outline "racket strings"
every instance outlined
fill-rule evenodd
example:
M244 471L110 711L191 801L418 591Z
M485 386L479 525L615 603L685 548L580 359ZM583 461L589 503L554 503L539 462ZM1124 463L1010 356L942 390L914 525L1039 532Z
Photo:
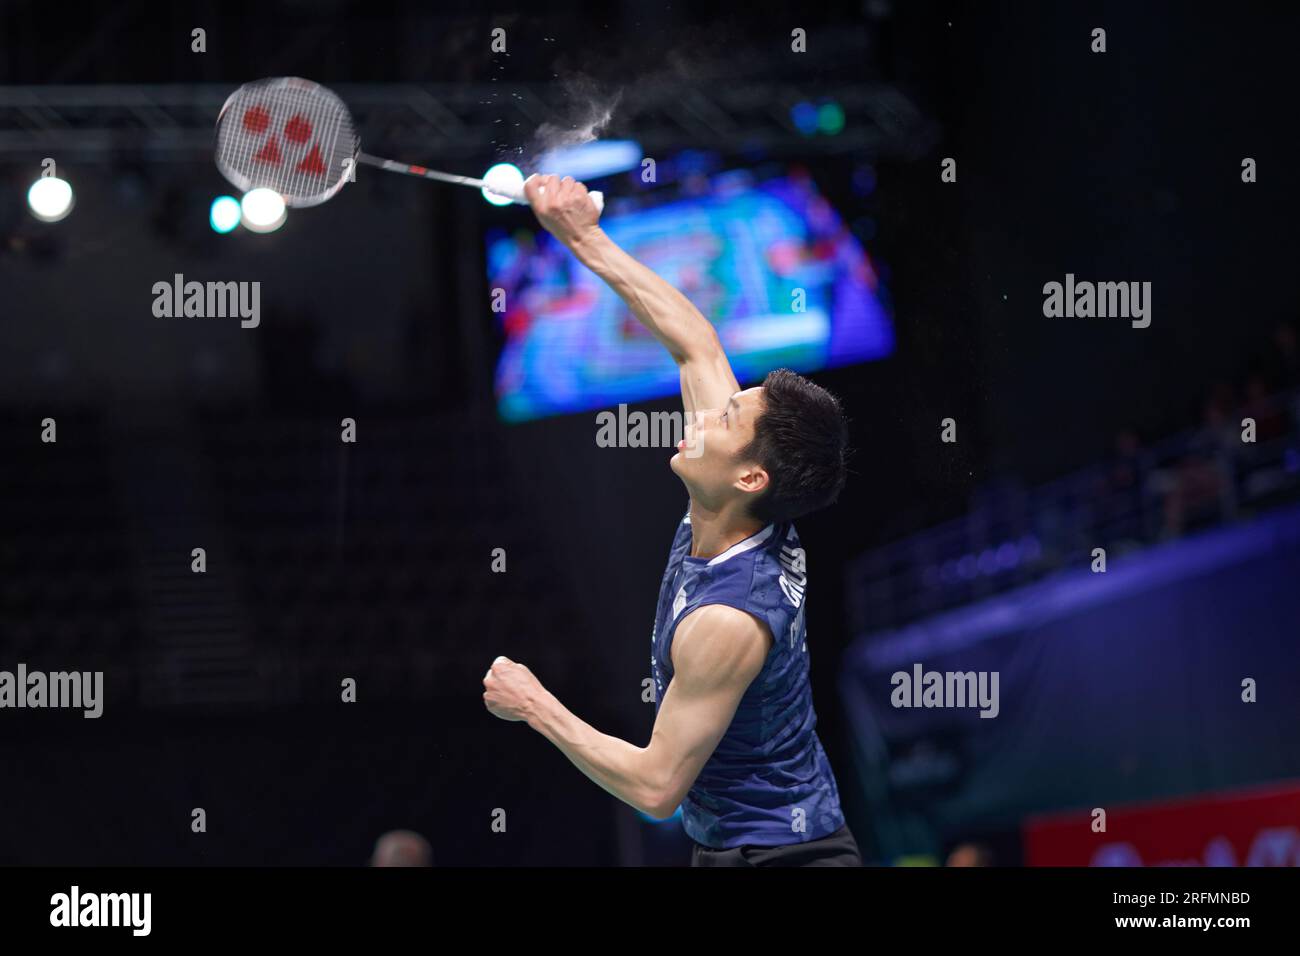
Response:
M356 156L357 140L351 117L342 102L324 88L289 79L253 83L240 88L228 101L219 121L217 165L238 185L247 188L268 187L280 193L290 205L310 205L325 201L341 187L347 171L343 161Z

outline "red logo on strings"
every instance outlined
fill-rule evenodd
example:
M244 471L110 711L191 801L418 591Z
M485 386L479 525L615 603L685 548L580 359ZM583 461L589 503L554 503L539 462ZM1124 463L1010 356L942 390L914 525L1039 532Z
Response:
M311 123L302 113L295 113L284 125L282 131L285 141L301 146L310 142L314 131ZM259 105L248 108L242 118L243 128L256 135L266 134L271 124L271 115L265 107ZM319 143L313 143L294 168L295 172L322 177L326 172ZM264 144L253 156L254 162L277 166L284 164L284 158L276 135L271 133Z

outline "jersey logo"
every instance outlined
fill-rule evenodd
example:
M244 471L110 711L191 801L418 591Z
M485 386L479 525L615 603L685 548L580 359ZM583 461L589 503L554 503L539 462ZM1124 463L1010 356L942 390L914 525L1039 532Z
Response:
M801 548L792 548L782 545L779 561L783 570L779 578L779 585L785 596L796 609L801 607L807 582L805 551Z
M685 587L684 586L679 589L674 601L672 610L674 620L681 612L687 602Z

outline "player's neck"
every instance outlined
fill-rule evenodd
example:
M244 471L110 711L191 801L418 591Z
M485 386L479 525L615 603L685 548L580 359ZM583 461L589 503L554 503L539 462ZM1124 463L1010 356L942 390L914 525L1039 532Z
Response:
M692 537L690 556L709 559L716 557L731 547L762 530L764 523L737 509L709 510L692 497L690 513Z

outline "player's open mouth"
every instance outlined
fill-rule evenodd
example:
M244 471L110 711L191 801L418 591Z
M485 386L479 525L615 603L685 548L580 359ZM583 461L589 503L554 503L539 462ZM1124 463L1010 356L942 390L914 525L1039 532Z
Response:
M686 441L683 439L677 443L677 451L681 452L685 451L686 445Z

